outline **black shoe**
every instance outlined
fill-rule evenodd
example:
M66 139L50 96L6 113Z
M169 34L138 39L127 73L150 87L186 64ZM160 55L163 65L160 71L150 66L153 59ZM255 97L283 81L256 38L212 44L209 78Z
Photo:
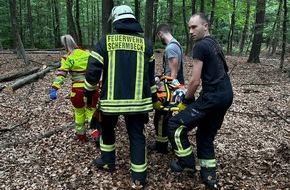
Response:
M164 154L168 154L168 152L167 148L161 147L159 147L155 144L149 144L147 147L149 151L156 151L158 153ZM166 145L167 147L167 144Z
M92 163L98 168L101 169L111 172L114 172L115 170L115 165L113 164L107 164L103 162L101 158L97 157L98 158L94 159Z
M178 161L173 161L169 163L169 166L172 171L177 172L183 172L188 174L191 175L195 174L196 170L193 166L192 168L186 167L182 167L179 163Z

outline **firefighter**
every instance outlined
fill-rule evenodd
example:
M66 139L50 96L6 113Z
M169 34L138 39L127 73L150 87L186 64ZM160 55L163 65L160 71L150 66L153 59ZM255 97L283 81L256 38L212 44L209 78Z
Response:
M170 26L166 24L161 24L157 27L156 34L163 45L166 45L165 51L163 57L163 68L164 70L162 75L168 76L176 83L180 84L184 84L183 67L182 49L179 43L172 35L172 31ZM153 146L149 146L149 149L157 151L158 153L167 154L168 152L168 138L167 127L168 121L172 115L172 111L162 110L155 110L154 120L154 124L156 135L156 141ZM167 91L165 95L170 96L171 91ZM164 104L168 103L163 100ZM164 80L159 82L164 83Z
M216 163L214 147L214 139L223 122L224 117L233 100L233 92L231 83L227 73L228 69L223 52L221 48L213 37L209 34L209 22L203 13L193 14L189 21L189 27L191 36L196 43L193 49L193 64L191 77L189 81L185 98L178 106L181 111L170 119L168 125L168 136L177 157L177 161L172 161L169 165L172 171L179 172L186 171L191 172L195 172L195 159L192 148L187 135L193 128L197 127L196 136L196 140L198 164L201 168L200 173L201 179L208 189L216 189ZM196 100L194 95L201 82L202 90L199 96Z
M95 48L91 53L87 69L85 85L85 96L89 98L93 93L96 86L102 74L102 80L100 100L100 109L102 113L102 127L100 139L100 144L101 156L94 159L93 163L97 168L106 170L112 172L115 170L115 154L116 150L115 141L115 127L120 115L124 115L127 130L130 142L131 177L134 185L145 186L147 174L146 141L144 125L149 121L149 112L153 110L153 107L158 109L161 105L157 98L156 91L156 86L154 78L155 60L153 52L153 48L150 41L139 34L143 32L141 26L135 17L131 8L126 5L113 7L111 14L114 32L106 35L100 39Z
M60 68L58 68L56 72L56 76L52 84L50 91L50 99L55 100L57 97L57 91L62 87L65 82L68 73L70 73L71 77L72 84L71 88L70 99L74 109L74 116L76 136L73 138L83 141L87 140L85 123L86 117L89 123L91 119L94 112L97 101L98 94L98 90L95 91L94 95L94 100L90 106L86 106L84 99L84 95L83 90L85 78L86 69L89 55L90 55L89 51L80 48L76 43L71 35L62 35L61 38L61 42L67 52L61 58L61 64Z

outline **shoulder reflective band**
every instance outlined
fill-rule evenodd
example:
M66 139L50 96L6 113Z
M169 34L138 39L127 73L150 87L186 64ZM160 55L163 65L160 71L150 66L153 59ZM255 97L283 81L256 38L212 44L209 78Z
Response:
M135 36L118 34L114 34L116 35L107 35L106 37L106 41L107 51L126 50L136 51L141 52L145 52L145 43L144 38L139 37Z

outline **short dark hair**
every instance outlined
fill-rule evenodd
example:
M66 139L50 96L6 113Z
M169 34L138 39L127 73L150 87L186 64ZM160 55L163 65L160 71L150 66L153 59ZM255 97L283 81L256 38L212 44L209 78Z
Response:
M200 12L201 13L197 13L193 15L192 16L192 17L199 16L201 20L205 23L209 23L209 21L207 17L204 13Z
M171 27L167 24L161 24L157 27L156 32L157 35L160 31L167 33L172 33L172 31Z

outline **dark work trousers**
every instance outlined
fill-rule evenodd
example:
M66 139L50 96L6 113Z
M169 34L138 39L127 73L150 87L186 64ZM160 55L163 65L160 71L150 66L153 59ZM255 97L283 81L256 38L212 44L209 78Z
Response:
M144 124L148 123L149 117L148 113L144 114L138 114L124 115L127 130L130 142L130 149L131 171L131 176L134 181L137 180L142 183L140 184L145 183L147 175L147 163L146 154L147 156L146 149L146 138L144 128ZM104 163L109 163L115 164L115 148L112 148L111 151L107 149L102 150L102 145L105 147L115 147L115 127L117 123L118 119L118 115L104 115L103 120L101 134L101 157Z
M171 117L172 117L172 111L169 111L155 110L154 120L154 124L156 137L156 147L157 151L166 152L167 152L168 142L168 122Z
M179 163L184 167L195 167L195 162L194 155L188 137L187 133L194 128L198 127L196 134L197 154L198 159L210 160L215 159L214 144L214 140L218 130L221 126L227 109L231 106L233 99L233 93L231 84L228 76L226 74L220 83L215 86L203 86L202 90L199 96L196 101L191 104L187 106L187 108L171 118L168 124L168 136L174 150L178 158Z

